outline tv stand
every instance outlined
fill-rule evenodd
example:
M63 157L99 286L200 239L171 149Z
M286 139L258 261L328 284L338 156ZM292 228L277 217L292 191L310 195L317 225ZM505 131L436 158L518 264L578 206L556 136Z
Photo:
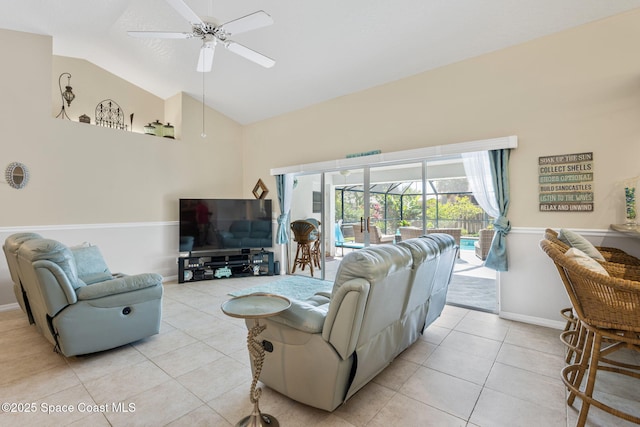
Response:
M178 258L178 282L182 283L231 277L238 277L274 275L274 256L273 252L261 250L263 251L239 253L210 254L199 256L186 256Z

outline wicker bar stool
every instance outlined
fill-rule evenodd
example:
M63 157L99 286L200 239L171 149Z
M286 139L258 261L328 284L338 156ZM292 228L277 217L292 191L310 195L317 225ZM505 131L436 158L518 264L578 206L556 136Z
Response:
M640 259L631 255L620 249L611 247L595 246L595 247L602 255L607 262L610 262L634 266L640 266ZM544 238L556 244L557 245L565 248L565 250L569 249L568 245L559 239L559 233L552 229L548 228L545 231Z
M316 227L316 231L311 233L310 238L313 242L311 246L311 256L314 263L314 267L321 269L321 259L320 255L321 251L321 234L320 230L321 222L314 218L307 218L306 221L312 223Z
M590 406L594 406L617 417L640 424L640 417L613 407L593 396L598 371L607 371L633 378L640 379L640 366L614 360L609 357L612 353L625 348L640 351L640 276L635 276L637 269L620 268L618 263L602 263L608 275L596 272L585 267L566 255L557 245L547 240L541 240L540 246L556 265L573 306L573 311L577 317L582 337L576 344L577 353L573 363L562 368L562 380L570 392L567 402L571 406L577 396L582 400L577 426L581 427L585 425ZM587 380L583 389L582 382L586 375ZM633 277L637 280L628 280L623 277Z
M293 265L292 274L295 273L297 267L299 266L303 271L308 264L311 275L313 278L315 260L312 252L313 248L312 247L317 239L317 234L314 240L312 237L313 232L317 233L317 228L310 222L302 220L298 220L291 222L290 227L293 233L293 238L297 245L296 253Z
M580 331L580 325L572 307L565 307L560 312L561 316L566 320L564 331L561 338L568 348L565 362L570 363L577 349L579 350L584 343L584 331ZM640 259L629 254L620 249L611 247L594 246L602 255L606 262L620 264L614 268L618 269L637 271L633 268L628 267L633 266L640 268ZM548 227L544 234L544 238L557 247L563 253L571 247L559 239L559 233Z

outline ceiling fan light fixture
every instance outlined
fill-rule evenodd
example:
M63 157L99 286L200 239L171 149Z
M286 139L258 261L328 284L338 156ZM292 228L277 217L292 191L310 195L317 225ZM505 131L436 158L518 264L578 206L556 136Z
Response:
M205 42L201 48L197 66L197 72L207 72L211 71L212 67L215 49L215 42Z

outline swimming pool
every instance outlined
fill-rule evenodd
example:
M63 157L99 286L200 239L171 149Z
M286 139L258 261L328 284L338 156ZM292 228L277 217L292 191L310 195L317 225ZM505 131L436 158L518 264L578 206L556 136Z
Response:
M474 246L475 242L478 240L477 238L469 237L462 237L460 240L460 250L474 250Z

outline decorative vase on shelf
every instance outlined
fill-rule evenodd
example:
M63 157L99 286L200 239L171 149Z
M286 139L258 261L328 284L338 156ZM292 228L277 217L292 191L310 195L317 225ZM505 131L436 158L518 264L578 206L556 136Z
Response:
M636 187L625 187L625 224L628 226L633 226L637 225L636 220L636 206L635 193Z

